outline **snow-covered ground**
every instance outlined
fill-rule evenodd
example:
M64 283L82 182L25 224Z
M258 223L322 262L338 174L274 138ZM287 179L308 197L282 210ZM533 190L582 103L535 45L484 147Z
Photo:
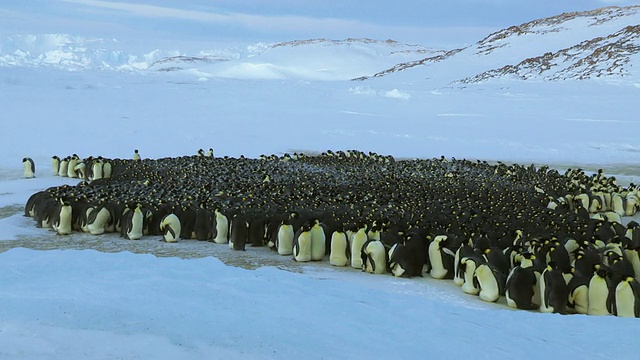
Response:
M639 74L582 81L524 81L507 78L465 85L448 83L503 64L472 62L468 71L450 74L475 54L472 47L458 54L458 60L363 81L349 81L354 77L369 76L403 62L418 60L458 47L459 42L448 48L435 41L383 41L368 41L375 36L345 19L335 22L343 35L338 42L322 32L307 34L315 41L292 42L290 37L257 42L225 38L213 43L193 36L202 21L150 16L162 9L129 7L123 2L78 0L47 2L36 10L29 5L0 5L0 45L0 102L3 136L0 145L0 258L4 270L0 276L0 359L95 358L365 358L369 357L416 358L430 355L442 358L551 357L636 358L633 336L638 321L611 317L564 316L509 310L502 304L488 304L462 292L450 282L430 279L402 279L331 267L325 263L303 266L258 247L235 253L226 247L194 241L166 244L151 236L134 243L109 235L98 237L80 234L63 237L35 227L32 219L22 216L24 203L33 192L73 180L50 175L51 155L130 157L135 149L150 158L196 154L197 149L214 147L217 156L250 156L283 152L355 149L408 158L441 156L605 170L630 182L640 182L640 127L636 105L640 89ZM27 155L36 161L36 179L23 179L21 160ZM470 24L491 28L480 40L490 33L534 18L517 19L505 24ZM548 51L562 49L575 43L556 35ZM509 53L509 47L518 48L515 40L498 50L516 61L522 54ZM174 27L170 36L152 35L161 24ZM405 34L405 30L386 24L375 28ZM586 27L583 36L599 36L594 27ZM180 1L163 1L163 6L180 8ZM197 8L184 8L183 17L193 16ZM317 17L317 26L327 26L327 18ZM517 38L523 46L535 36ZM539 41L528 57L539 54ZM42 21L26 20L31 12ZM349 33L345 23L360 30ZM110 14L99 22L95 16ZM376 22L373 16L362 23Z

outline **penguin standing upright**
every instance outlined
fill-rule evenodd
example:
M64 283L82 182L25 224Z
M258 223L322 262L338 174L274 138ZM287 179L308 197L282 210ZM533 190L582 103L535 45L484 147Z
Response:
M181 226L179 218L175 214L171 213L164 216L160 224L160 229L162 232L164 241L171 243L179 242L181 230Z
M293 227L287 218L279 225L276 237L276 244L277 251L279 255L291 255L293 252L293 242L295 233Z
M195 238L198 240L208 240L212 238L212 228L213 220L211 212L207 209L204 203L201 203L196 211L196 215L194 227Z
M76 167L79 161L79 157L75 154L73 154L70 158L67 167L67 177L72 178L77 178L78 176L76 170L75 172L75 167Z
M346 266L349 262L350 256L349 247L349 243L346 234L344 230L340 229L333 232L331 236L330 249L329 261L331 265L336 266Z
M92 174L91 180L98 180L103 178L103 169L102 167L103 163L101 159L97 159L92 162L92 164L91 168Z
M52 169L52 175L57 176L58 176L60 165L60 159L58 156L54 155L51 159Z
M138 240L143 237L144 220L144 216L142 212L142 204L137 204L134 209L130 209L125 215L125 221L126 227L123 228L124 233L126 239L133 240Z
M588 314L589 292L588 286L591 278L586 276L580 272L574 271L574 275L567 285L569 296L567 305L569 310L579 314Z
M515 260L519 262L519 264L511 270L507 278L505 290L505 296L509 307L527 310L532 310L539 307L532 303L536 284L536 277L532 268L535 257L532 253L528 253L516 255Z
M60 161L59 166L58 176L65 177L67 177L68 167L69 158L67 156Z
M104 162L103 163L103 178L107 179L112 177L112 166L110 162L106 161Z
M609 315L611 311L613 296L611 283L608 277L609 269L606 265L598 264L594 266L594 272L589 283L588 290L589 288L588 299L588 315Z
M311 261L311 228L311 224L305 223L296 233L294 237L293 248L293 252L294 260L301 262L306 262Z
M229 247L234 250L238 250L245 251L245 247L248 239L249 233L249 223L246 218L244 214L238 213L233 216L231 223L229 239Z
M476 280L476 271L479 265L486 263L483 257L476 254L473 255L468 257L462 258L459 267L459 269L462 273L463 282L462 287L463 292L469 294L473 295L477 295L480 291L480 287Z
M620 317L640 317L640 283L632 277L627 277L626 279L617 284L615 291L615 301L613 304L613 314Z
M60 235L68 235L72 233L72 208L69 202L61 200L58 206L51 225L54 230Z
M134 152L133 157L132 157L134 161L137 161L141 160L141 157L137 148L136 150L135 148Z
M33 160L29 157L24 157L22 163L23 161L23 172L24 178L34 178L35 176L35 164Z
M554 262L550 262L541 275L539 280L541 299L540 312L549 313L551 312L565 314L568 300L569 292L567 285L563 276L562 270L559 269Z
M322 225L318 219L314 219L311 231L311 261L320 261L324 257L326 250L326 238L325 231Z
M351 254L351 267L358 269L361 269L363 264L362 261L362 257L360 256L363 245L367 242L368 238L366 230L366 225L362 224L354 234L350 244Z
M475 277L478 282L480 290L479 295L482 300L489 302L496 302L502 294L503 296L505 292L505 286L506 280L502 272L490 263L483 263L477 267Z
M215 208L213 216L212 237L214 242L220 244L226 244L229 239L229 222L227 216L222 213L219 208Z
M431 267L430 274L432 278L439 279L453 279L454 275L454 263L455 253L445 246L448 239L448 235L440 235L435 237L429 245L428 251Z

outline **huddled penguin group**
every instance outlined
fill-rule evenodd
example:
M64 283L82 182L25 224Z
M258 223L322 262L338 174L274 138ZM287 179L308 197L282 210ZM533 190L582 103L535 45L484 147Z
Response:
M38 227L51 228L62 236L77 231L96 235L115 232L126 239L135 240L156 235L168 243L192 239L227 245L234 250L245 250L246 246L268 246L276 253L303 262L328 260L331 265L350 267L374 274L390 273L401 278L428 275L435 279L450 279L466 293L494 303L504 296L509 307L546 312L640 317L640 225L633 220L624 226L622 219L640 210L639 188L633 184L623 188L600 171L592 176L577 168L564 172L541 167L440 158L407 160L357 151L328 151L316 156L302 154L264 155L257 159L214 157L212 148L207 154L202 149L194 156L143 160L136 149L132 159L52 157L53 174L79 178L79 184L52 187L34 194L26 202L25 215L34 218Z

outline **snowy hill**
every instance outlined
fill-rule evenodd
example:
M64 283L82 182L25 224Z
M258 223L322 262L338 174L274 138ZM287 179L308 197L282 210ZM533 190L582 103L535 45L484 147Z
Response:
M608 7L588 11L565 13L555 16L531 21L497 31L468 47L444 50L404 44L391 40L375 40L364 38L351 38L336 40L321 38L190 51L178 48L142 50L123 41L66 34L8 35L0 40L0 66L35 67L50 67L73 71L95 69L100 70L182 72L201 78L337 80L381 78L393 74L391 81L409 83L427 80L433 89L454 83L463 84L475 83L493 79L564 80L569 79L612 78L633 81L638 78L631 65L638 62L640 25L640 6Z
M445 53L410 62L398 64L393 67L375 74L371 78L377 78L403 72L402 79L412 78L417 80L427 78L441 85L456 83L474 83L496 78L511 79L548 80L585 79L607 77L638 79L638 74L633 71L632 65L639 61L640 40L639 36L640 6L629 7L607 7L589 11L568 13L532 21L516 26L512 26L489 35L475 44L465 48L454 49ZM370 77L363 77L355 80L366 80Z

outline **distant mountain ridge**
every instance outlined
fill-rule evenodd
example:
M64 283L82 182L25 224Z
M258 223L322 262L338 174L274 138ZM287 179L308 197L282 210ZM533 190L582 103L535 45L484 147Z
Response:
M607 7L586 11L565 13L508 27L490 34L470 46L453 49L436 49L389 40L362 38L331 39L323 38L305 39L199 51L188 53L173 49L140 49L114 39L99 39L67 34L15 34L0 38L0 66L35 67L53 67L68 71L101 70L148 72L186 72L201 78L214 77L245 79L354 80L362 81L383 78L388 81L410 83L418 81L428 82L430 87L458 86L500 80L554 81L600 79L640 83L640 74L633 65L640 62L640 5L624 7Z
M437 73L443 84L463 84L476 83L494 79L511 79L553 81L572 79L582 80L595 78L612 77L621 78L640 75L633 71L633 64L640 62L640 5L627 7L606 7L587 11L566 13L546 18L534 20L517 26L512 26L493 33L471 46L450 50L444 53L409 62L401 63L372 75L351 79L360 81L391 76L404 71L409 76L430 79Z

